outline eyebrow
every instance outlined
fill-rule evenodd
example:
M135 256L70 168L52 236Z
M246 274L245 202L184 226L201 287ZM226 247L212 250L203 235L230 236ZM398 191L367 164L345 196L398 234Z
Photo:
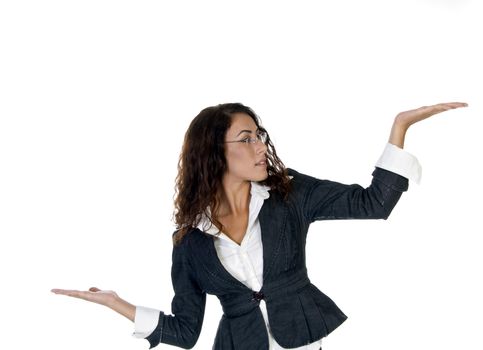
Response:
M236 137L238 137L241 133L246 132L251 134L253 132L250 130L243 130L239 132ZM257 128L255 132L259 130L259 128Z

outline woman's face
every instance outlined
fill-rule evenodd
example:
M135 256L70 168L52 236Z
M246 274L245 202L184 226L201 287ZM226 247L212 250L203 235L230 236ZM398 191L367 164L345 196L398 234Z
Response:
M242 180L249 181L264 181L268 176L266 161L266 155L267 147L263 142L259 141L255 143L234 142L225 144L225 155L227 163L227 171L224 176L236 181ZM231 126L227 131L225 137L225 141L234 141L243 140L248 138L257 139L257 127L254 121L248 114L242 113L234 113L232 116L232 122Z

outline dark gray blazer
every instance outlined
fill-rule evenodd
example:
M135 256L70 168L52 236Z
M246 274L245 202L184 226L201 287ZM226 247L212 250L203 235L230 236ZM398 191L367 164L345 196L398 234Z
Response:
M196 229L191 230L177 247L173 248L171 274L175 295L172 301L172 316L161 312L157 328L146 338L152 348L161 342L184 348L193 348L200 334L204 316L206 293L216 295L220 300L224 313L220 321L212 350L268 350L268 336L259 304L261 299L265 300L271 330L276 341L284 348L293 348L308 344L328 335L343 322L347 317L332 300L310 283L305 263L305 244L309 225L316 220L341 219L386 219L402 194L408 187L408 179L380 168L375 168L371 185L365 189L358 185L346 185L305 175L290 168L292 188L288 201L284 201L276 191L271 191L270 197L265 200L259 214L263 247L263 288L259 291L251 290L231 275L222 265L215 250L213 236Z

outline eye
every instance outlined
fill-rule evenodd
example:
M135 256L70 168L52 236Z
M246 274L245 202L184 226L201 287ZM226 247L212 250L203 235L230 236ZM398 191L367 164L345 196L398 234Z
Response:
M247 144L250 143L250 138L248 137L241 140L241 142L243 142Z
M261 142L265 143L267 138L267 133L263 131L261 131L257 133L257 137Z

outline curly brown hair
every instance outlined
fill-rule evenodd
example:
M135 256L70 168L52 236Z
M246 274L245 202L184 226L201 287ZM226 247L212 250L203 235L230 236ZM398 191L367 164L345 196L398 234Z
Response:
M240 103L225 103L203 109L192 121L186 131L178 163L178 172L176 179L174 202L174 220L176 227L176 231L173 236L173 242L176 246L191 229L197 227L204 214L216 227L224 227L217 219L209 215L208 208L212 208L211 212L215 213L219 205L217 194L218 190L222 185L222 179L227 169L224 141L226 132L231 127L233 113L245 113L251 117L260 131L267 131L261 125L261 121L257 114L250 108ZM278 191L285 201L290 191L290 180L285 166L278 157L274 147L267 132L266 151L268 177L259 183L269 187L273 191Z

